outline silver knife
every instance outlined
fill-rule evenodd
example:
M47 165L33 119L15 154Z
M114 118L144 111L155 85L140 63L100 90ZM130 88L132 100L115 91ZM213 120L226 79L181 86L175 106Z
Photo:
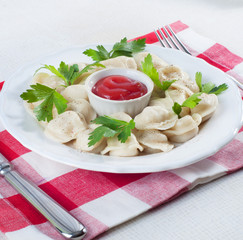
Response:
M60 234L64 237L68 239L72 239L79 240L83 239L87 231L83 224L78 221L72 216L61 206L56 202L49 196L39 188L19 174L19 173L14 170L12 166L0 152L0 176L3 176L6 180L8 182L23 196L42 214L51 222Z

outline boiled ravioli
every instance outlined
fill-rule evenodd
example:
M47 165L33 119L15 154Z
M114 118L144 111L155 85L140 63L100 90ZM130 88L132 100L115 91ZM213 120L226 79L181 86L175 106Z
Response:
M76 138L79 133L87 128L87 125L85 121L82 121L77 113L73 111L66 111L48 123L44 131L45 134L50 138L56 141L61 143L65 143L70 141Z
M131 134L131 135L127 140L125 143L121 143L118 139L117 137L108 138L107 140L107 144L106 148L102 151L101 150L101 154L105 154L109 153L110 156L120 156L122 157L135 156L139 154L139 151L143 151L143 148L139 143L136 138L134 134Z
M187 141L196 136L199 130L199 128L198 127L201 122L202 119L200 115L198 114L193 114L192 116L188 115L185 116L177 120L174 126L171 128L167 130L163 131L163 133L167 136L169 140L173 142L182 143Z
M163 130L168 129L174 126L178 118L176 114L171 111L169 111L164 108L160 106L149 106L145 108L144 109L144 110L134 118L135 123L135 127L140 130L144 130L153 129Z

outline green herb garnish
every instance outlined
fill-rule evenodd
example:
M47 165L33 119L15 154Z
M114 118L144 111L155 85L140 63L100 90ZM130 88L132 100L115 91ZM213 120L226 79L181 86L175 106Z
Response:
M203 93L201 92L197 93L192 94L189 98L188 98L180 105L179 103L175 102L172 108L174 112L178 115L179 118L180 116L180 114L182 110L182 107L188 107L192 109L193 108L202 100L199 98L198 97Z
M215 86L215 84L211 82L207 82L209 83L202 84L202 74L201 72L197 72L195 75L195 80L200 90L200 92L206 93L209 94L214 94L218 95L224 91L228 89L227 83L226 85L225 83L218 86Z
M202 90L202 73L200 72L196 72L195 76L195 80L199 88L200 93Z
M73 85L76 79L84 73L89 71L89 70L93 69L93 66L98 66L105 67L101 64L100 64L97 62L90 64L85 67L80 71L78 65L76 64L71 65L73 66L69 66L64 62L62 61L60 64L58 69L51 65L45 65L36 70L35 74L41 69L46 69L50 71L57 76L63 79L65 83L66 87L67 86Z
M199 88L200 92L196 93L195 93L188 98L180 105L179 103L175 102L172 108L175 113L180 117L179 114L181 113L182 107L188 107L192 109L193 108L198 104L201 100L202 99L198 98L202 93L213 94L219 95L219 94L228 89L228 87L225 83L218 86L215 86L215 84L211 82L210 82L203 84L202 83L202 73L200 72L196 72L195 76L195 80Z
M152 61L152 57L151 54L149 54L144 58L144 62L141 62L141 71L142 71L151 78L155 85L161 89L165 91L166 90L171 86L171 84L175 82L177 80L172 80L164 81L161 83L159 79L159 74L157 70L154 66Z
M39 121L43 121L47 120L48 122L53 119L52 109L53 111L53 105L55 105L59 114L63 113L66 110L68 101L59 93L54 89L38 83L37 84L29 86L33 89L29 89L25 92L20 95L21 98L29 103L36 102L41 100L45 100L42 103L35 107L33 111ZM72 66L68 66L67 64L62 61L60 64L58 69L51 65L45 65L36 70L35 74L41 69L46 69L50 71L62 79L65 83L65 87L68 86L73 85L76 79L84 73L91 69L94 66L104 66L96 62L88 65L80 71L77 64L73 64Z
M87 49L82 53L90 57L95 61L99 61L106 60L112 58L118 57L119 56L123 56L132 57L134 53L136 53L144 50L145 48L145 37L144 39L140 39L128 42L127 43L127 38L123 38L121 41L114 44L112 49L111 51L107 51L102 44L97 46L97 50L91 49Z
M223 83L225 84L222 84L217 87L215 87L209 91L209 94L213 94L218 95L222 93L224 91L228 89L228 88L227 84Z
M198 92L200 93L195 93L193 94L182 103L182 107L188 107L192 109L193 108L202 100L198 98L202 93L203 92Z
M132 119L128 122L112 118L108 116L101 116L91 121L96 124L101 124L101 126L97 127L94 131L90 133L89 140L90 140L88 144L89 147L93 145L102 139L102 137L114 137L117 133L118 140L123 143L127 140L130 135L131 137L131 130L135 128L135 123L133 119Z
M180 114L182 110L182 105L181 105L178 103L176 101L172 107L172 109L178 116L179 118L180 116Z
M28 89L23 93L19 96L24 100L25 100L29 103L38 102L36 101L44 100L41 104L34 108L34 112L38 120L39 121L43 121L47 120L49 122L53 117L52 112L53 106L54 104L57 109L59 115L60 114L62 113L66 110L68 101L59 93L54 89L48 87L44 85L38 83L35 85L31 85L29 86L33 89Z

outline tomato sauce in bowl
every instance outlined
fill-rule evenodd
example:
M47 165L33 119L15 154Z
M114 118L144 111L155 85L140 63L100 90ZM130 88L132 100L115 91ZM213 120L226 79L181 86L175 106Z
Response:
M108 115L119 112L124 112L128 114L132 117L134 117L144 109L148 104L154 87L154 83L147 75L142 72L133 69L115 68L106 69L100 70L91 74L85 81L85 88L86 88L90 104L99 116Z
M138 98L146 94L147 93L147 89L146 85L141 82L132 79L125 76L119 75L112 75L103 78L96 82L92 89L92 92L96 95L103 98L113 100L128 100Z

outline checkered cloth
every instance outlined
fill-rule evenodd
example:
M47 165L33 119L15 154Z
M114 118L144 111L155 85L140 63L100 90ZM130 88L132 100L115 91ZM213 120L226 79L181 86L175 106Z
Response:
M91 239L109 229L170 200L191 189L199 184L208 182L219 177L235 171L243 167L243 128L234 140L213 156L189 166L174 170L155 173L135 174L115 174L89 171L75 168L51 161L31 151L23 146L0 125L0 152L14 165L15 169L37 185L66 209L87 227L88 233L85 239ZM0 238L24 240L31 239L63 239L43 216L36 210L2 178L0 178ZM199 35L186 25L179 21L170 25L195 56L203 59L238 79L243 81L243 58L232 53L223 46ZM145 34L148 44L158 44L157 39L154 33Z

